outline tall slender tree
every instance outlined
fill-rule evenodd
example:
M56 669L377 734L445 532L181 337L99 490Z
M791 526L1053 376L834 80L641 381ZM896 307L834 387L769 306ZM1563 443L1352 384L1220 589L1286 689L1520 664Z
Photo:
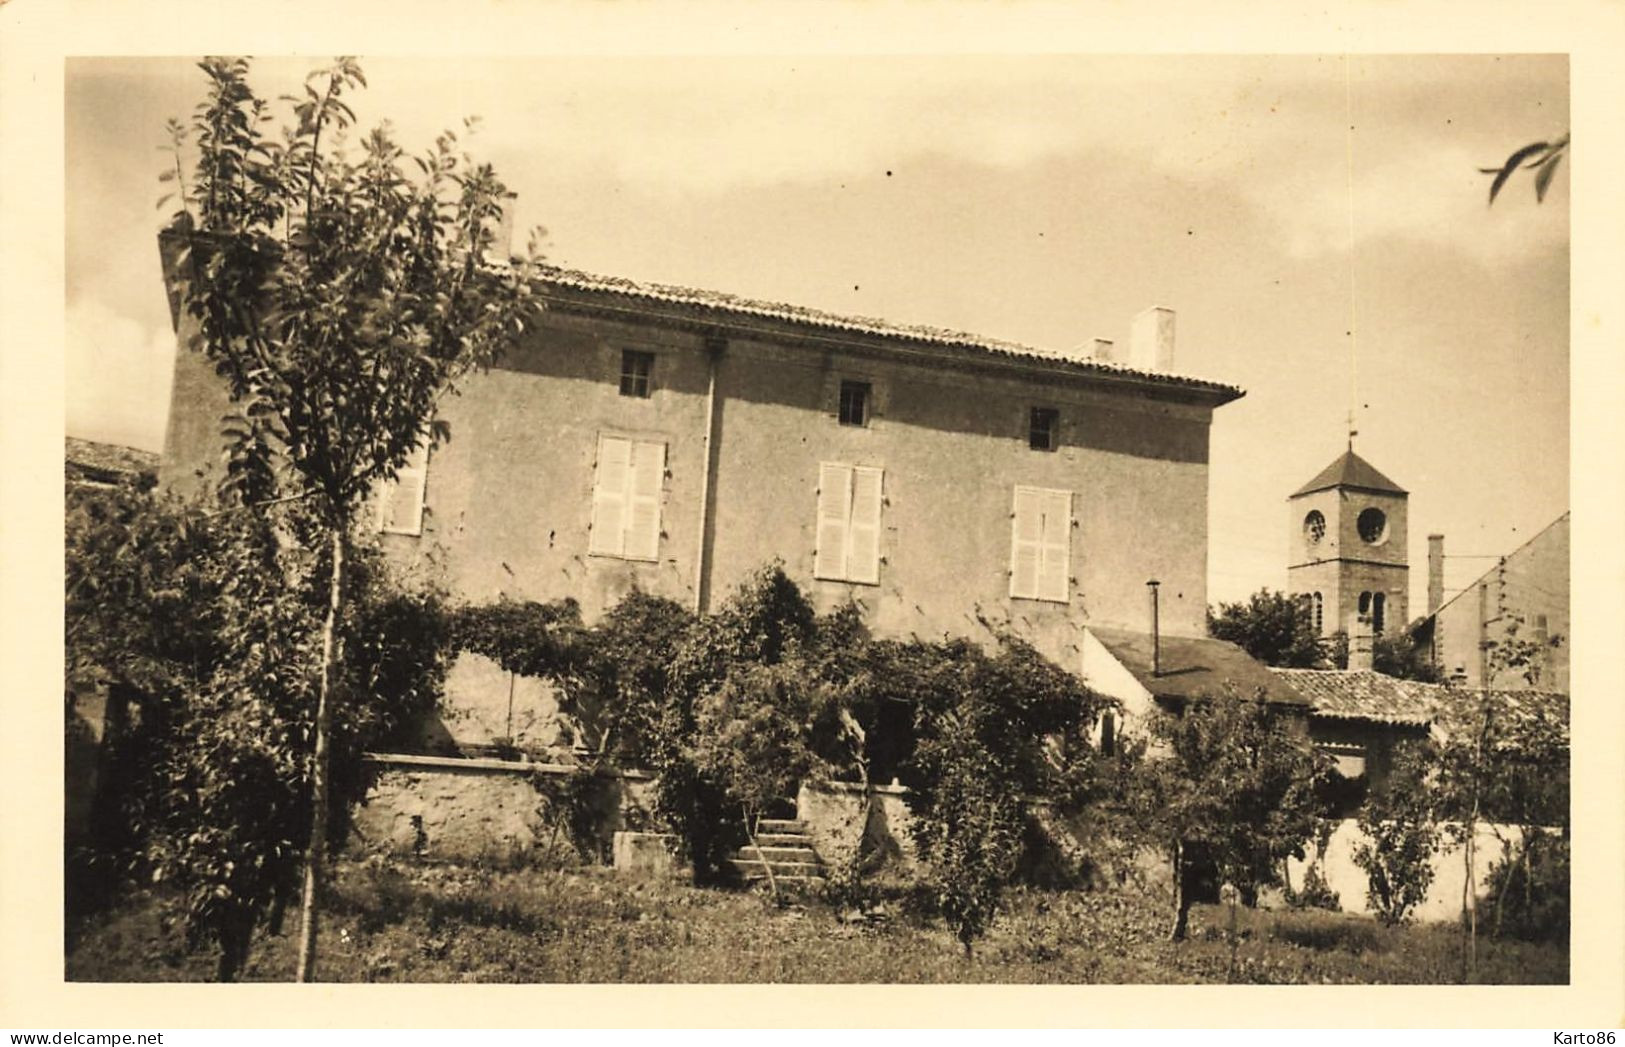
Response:
M361 508L379 485L392 480L418 446L449 438L448 425L433 416L438 399L471 369L484 366L522 334L535 305L526 264L488 263L509 192L489 165L475 164L449 131L410 163L385 124L351 143L355 115L344 97L366 83L359 64L347 57L309 75L300 97L285 97L293 120L273 138L274 108L249 87L247 60L213 58L200 63L208 90L189 123L170 121L175 163L160 178L175 185L180 206L165 236L166 274L184 310L184 347L205 354L230 390L233 408L223 427L228 446L226 481L244 507L295 497L311 499L319 514L330 585L320 651L318 700L309 774L313 810L305 863L297 980L313 977L318 903L328 842L329 740L342 649L338 641L349 539Z

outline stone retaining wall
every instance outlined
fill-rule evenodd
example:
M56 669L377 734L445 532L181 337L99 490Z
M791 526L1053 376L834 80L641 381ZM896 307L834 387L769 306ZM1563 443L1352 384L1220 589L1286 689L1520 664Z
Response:
M553 854L562 858L575 854L568 805L560 799L562 789L583 772L572 765L371 753L367 758L378 774L355 818L356 833L363 849L469 860L508 860ZM589 833L582 842L594 857L607 860L615 831L646 828L652 779L633 771L592 777L588 782Z

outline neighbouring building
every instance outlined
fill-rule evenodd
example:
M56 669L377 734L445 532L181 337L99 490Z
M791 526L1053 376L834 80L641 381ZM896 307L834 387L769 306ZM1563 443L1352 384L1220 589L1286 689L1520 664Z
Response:
M86 830L94 806L102 754L110 732L118 732L122 711L118 703L108 703L107 685L99 673L78 663L69 645L66 678L65 822L67 843L72 846ZM69 437L65 441L65 526L74 527L76 514L93 510L93 502L121 488L144 489L155 483L160 457L151 451ZM72 564L67 565L69 586L76 582Z
M1398 742L1426 740L1435 715L1434 687L1400 679L1371 670L1324 670L1274 668L1270 672L1291 684L1311 705L1309 728L1312 742L1335 761L1337 771L1347 779L1362 779L1379 787L1386 779L1391 768L1394 747Z
M1085 625L1149 633L1145 581L1161 580L1161 631L1172 637L1205 634L1209 431L1214 409L1243 395L1239 388L1174 373L1174 313L1155 307L1137 316L1126 354L1099 339L1071 351L1046 351L971 335L552 268L535 285L547 307L538 329L487 373L470 377L442 409L452 440L416 458L380 501L377 524L392 555L437 571L453 595L466 601L576 599L590 622L634 588L709 611L754 570L777 558L820 610L855 603L872 631L893 637L989 636L988 627L1010 628L1062 665L1078 670ZM176 489L196 488L214 470L226 392L202 355L182 352L178 357L161 482ZM512 722L513 682L488 666L456 669L448 687L487 711L483 723Z
M1407 492L1354 452L1352 446L1288 498L1291 515L1287 590L1309 605L1319 636L1343 632L1350 640L1350 667L1369 668L1373 638L1403 628L1408 623Z
M1566 512L1516 550L1502 558L1487 572L1446 601L1443 577L1444 535L1429 535L1429 603L1427 616L1412 627L1413 640L1430 652L1432 662L1442 674L1469 687L1536 688L1569 693L1570 514ZM1533 641L1538 648L1531 667L1494 668L1493 652L1513 634L1520 640Z
M1080 674L1093 690L1119 701L1122 723L1108 713L1098 735L1103 749L1113 750L1115 733L1125 728L1143 733L1145 721L1160 712L1179 712L1187 702L1228 692L1247 699L1262 700L1298 730L1307 728L1312 703L1288 680L1251 657L1237 645L1210 637L1172 636L1091 624L1085 628Z

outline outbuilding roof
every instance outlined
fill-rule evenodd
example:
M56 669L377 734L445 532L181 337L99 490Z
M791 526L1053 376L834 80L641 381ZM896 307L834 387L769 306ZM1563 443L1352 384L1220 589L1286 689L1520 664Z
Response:
M1261 697L1270 703L1302 707L1310 704L1291 682L1277 675L1233 643L1205 637L1184 637L1164 635L1160 638L1157 671L1153 671L1153 646L1151 634L1091 625L1087 628L1155 699L1182 701L1222 694L1228 689L1246 699Z
M70 475L101 483L112 483L135 479L145 474L155 475L158 467L159 456L152 452L126 446L91 441L69 436L65 438L65 465Z
M1544 720L1558 725L1564 738L1568 737L1569 697L1559 692L1535 690L1475 689L1400 679L1371 670L1324 670L1274 668L1269 671L1290 683L1310 701L1314 718L1361 721L1395 725L1430 727L1436 736L1446 739L1452 731L1466 730L1482 715L1486 702L1497 717L1514 727Z
M1569 697L1561 692L1539 690L1473 689L1435 685L1420 685L1433 691L1433 731L1442 739L1447 739L1453 732L1474 730L1482 721L1486 704L1502 726L1514 734L1541 721L1556 726L1565 742L1569 737Z
M1432 720L1432 696L1414 681L1406 681L1371 670L1352 671L1274 668L1273 673L1289 682L1309 700L1317 717L1426 727Z
M1382 493L1404 495L1408 493L1353 451L1349 449L1293 494L1294 498L1321 490L1338 487L1347 487Z
M906 324L869 317L843 315L803 306L757 300L721 292L600 275L545 264L539 268L539 283L546 289L582 292L704 311L719 318L770 320L821 330L964 351L994 357L1042 362L1081 372L1134 380L1207 394L1220 404L1240 398L1245 392L1236 386L1183 375L1143 370L1118 363L933 326Z

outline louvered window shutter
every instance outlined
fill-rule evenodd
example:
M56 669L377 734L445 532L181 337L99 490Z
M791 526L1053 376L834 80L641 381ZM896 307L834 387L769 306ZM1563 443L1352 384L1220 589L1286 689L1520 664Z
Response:
M883 470L876 467L854 467L852 471L852 491L847 560L844 577L851 581L875 584L879 581L880 532L883 498Z
M399 471L394 481L384 485L379 497L379 529L387 533L421 535L428 452L427 444L420 444Z
M600 436L598 458L593 495L593 507L589 554L623 556L629 475L632 471L631 441L620 437Z
M1043 499L1044 509L1043 531L1037 594L1040 599L1062 602L1069 602L1069 561L1071 518L1071 493L1067 491L1045 491Z
M843 578L847 562L852 499L852 467L836 463L820 463L814 573L817 578L838 580Z
M633 444L631 466L628 472L628 507L625 531L624 556L630 559L654 561L658 559L660 528L660 500L665 468L665 447L664 443L641 442Z
M1012 530L1011 580L1010 596L1020 598L1037 598L1043 541L1043 493L1036 489L1017 486L1014 495Z

